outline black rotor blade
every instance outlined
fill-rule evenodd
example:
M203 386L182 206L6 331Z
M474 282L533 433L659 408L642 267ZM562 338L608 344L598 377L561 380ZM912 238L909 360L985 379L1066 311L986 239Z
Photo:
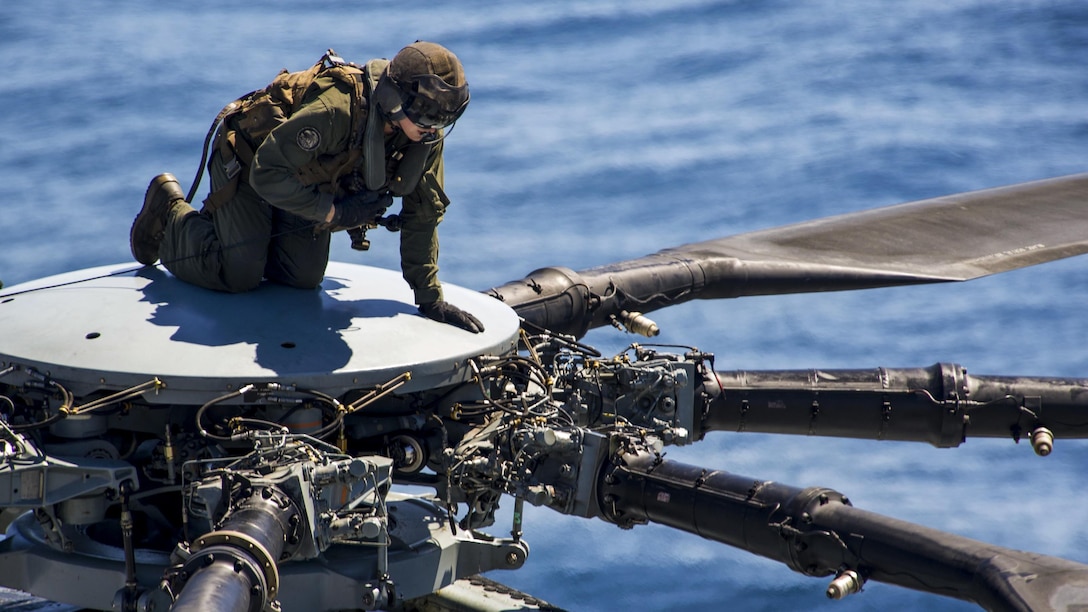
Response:
M488 292L514 307L529 323L579 336L592 327L604 325L624 311L644 313L694 299L713 299L745 296L846 290L965 280L1088 253L1088 174L1082 174L925 200L695 243L660 251L656 254L576 272L565 268L544 268Z
M1088 379L972 375L957 364L936 364L927 368L881 368L848 370L738 371L719 372L703 385L708 401L697 437L711 431L739 431L906 441L924 441L938 447L956 447L968 437L1030 438L1037 453L1048 454L1057 438L1088 438Z
M810 576L828 576L853 572L859 577L977 603L989 610L1041 611L1082 609L1088 602L1088 565L1053 557L1008 549L854 508L841 493L821 487L800 488L687 465L650 452L624 453L599 479L600 516L623 527L649 522L667 525L786 564L790 568ZM829 598L851 588L837 581L839 588L828 587Z

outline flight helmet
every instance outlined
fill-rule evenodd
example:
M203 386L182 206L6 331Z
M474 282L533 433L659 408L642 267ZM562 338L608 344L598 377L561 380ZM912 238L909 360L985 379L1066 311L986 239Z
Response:
M450 125L459 118L466 108L469 101L469 91L462 64L452 52L437 43L418 41L400 50L390 62L375 91L375 98L382 112L394 122L406 117L419 127L440 129Z

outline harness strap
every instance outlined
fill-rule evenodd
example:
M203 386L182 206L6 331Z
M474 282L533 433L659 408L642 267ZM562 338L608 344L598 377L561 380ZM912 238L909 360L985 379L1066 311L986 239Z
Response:
M230 129L218 137L218 150L227 175L228 181L218 189L210 193L203 203L203 212L213 213L232 199L236 194L239 182L243 180L248 181L249 172L255 153L248 143L245 138L239 137L238 131Z
M203 144L201 159L195 176L190 189L186 197L186 202L192 202L202 178L209 153L209 146L219 127L226 118L238 112L241 108L241 101L257 93L254 91L233 101L227 105L217 114L210 127Z

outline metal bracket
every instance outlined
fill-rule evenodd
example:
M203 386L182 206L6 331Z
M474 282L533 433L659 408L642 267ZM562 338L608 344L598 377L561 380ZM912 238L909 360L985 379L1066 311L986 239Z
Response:
M944 394L941 410L943 410L940 436L937 447L944 448L951 448L958 447L964 441L967 418L966 413L966 393L963 376L965 372L959 365L943 363L940 365Z
M0 507L15 507L36 508L55 504L75 498L108 490L118 491L123 481L130 481L135 489L138 483L136 468L129 463L115 460L71 457L64 459L45 455L37 457L32 463L25 460L8 461L0 475Z

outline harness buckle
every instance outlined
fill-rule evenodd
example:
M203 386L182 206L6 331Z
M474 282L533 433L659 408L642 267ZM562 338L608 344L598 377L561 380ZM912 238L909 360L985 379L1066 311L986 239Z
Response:
M224 168L228 180L230 180L237 176L241 170L241 165L236 156L224 163Z
M346 65L347 63L343 58L338 55L331 48L326 51L325 58L331 66L337 66Z

